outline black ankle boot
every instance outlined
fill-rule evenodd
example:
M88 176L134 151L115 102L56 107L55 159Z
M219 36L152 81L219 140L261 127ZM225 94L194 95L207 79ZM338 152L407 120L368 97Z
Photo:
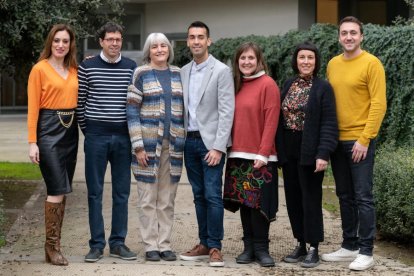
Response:
M312 268L318 266L320 262L319 260L318 249L316 248L311 247L309 250L307 255L305 259L303 261L302 260L301 267L308 268Z
M247 264L252 262L255 261L255 257L254 253L253 242L251 239L243 238L244 246L244 250L241 254L236 257L236 262L240 264Z
M256 258L257 263L261 265L263 267L271 267L275 266L275 262L273 258L269 255L269 241L265 241L263 242L254 242L254 254Z
M303 259L304 259L307 254L307 252L306 245L297 245L293 251L288 255L284 258L284 261L288 263L296 263Z

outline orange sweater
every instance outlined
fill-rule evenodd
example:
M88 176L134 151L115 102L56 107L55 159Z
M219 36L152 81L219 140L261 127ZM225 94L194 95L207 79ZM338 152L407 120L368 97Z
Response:
M77 70L73 68L70 69L66 80L62 78L48 62L47 60L42 60L33 66L29 76L28 85L28 115L27 119L28 127L28 143L37 142L37 125L40 109L69 109L76 108L77 104L78 90L78 85Z

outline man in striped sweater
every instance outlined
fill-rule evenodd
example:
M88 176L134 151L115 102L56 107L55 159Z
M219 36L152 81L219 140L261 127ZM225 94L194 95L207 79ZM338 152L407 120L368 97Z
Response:
M127 88L136 65L134 61L122 56L120 52L122 45L122 27L109 21L98 31L99 41L102 48L100 55L86 60L81 63L78 70L79 88L77 115L79 125L85 137L84 149L85 155L85 174L88 191L89 223L91 235L89 242L90 251L85 257L85 262L95 262L103 257L103 250L106 245L104 223L102 213L102 199L104 179L108 161L111 165L112 185L112 222L111 233L108 241L110 249L110 256L130 260L135 260L136 256L125 244L125 238L127 233L128 213L128 202L130 191L130 179L131 148L126 118L126 104Z

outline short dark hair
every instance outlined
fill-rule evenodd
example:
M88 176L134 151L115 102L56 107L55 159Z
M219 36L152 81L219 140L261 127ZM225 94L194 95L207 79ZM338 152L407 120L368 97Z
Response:
M209 27L203 22L199 21L195 21L191 23L187 30L188 32L190 28L205 28L206 30L207 37L210 37L210 32Z
M338 28L338 32L340 28L343 23L350 22L358 24L360 29L361 34L363 34L363 23L357 18L353 16L347 16L343 18L342 18L339 23Z
M117 32L121 33L121 35L123 34L123 30L122 26L114 22L108 22L102 26L97 32L97 34L98 38L103 39L105 38L106 33L113 33Z
M299 74L299 70L297 64L297 58L299 51L304 50L308 50L314 52L315 56L315 67L313 72L313 76L317 76L318 73L320 68L320 55L317 47L312 43L308 41L303 42L297 45L293 54L292 57L291 65L293 70L296 74Z

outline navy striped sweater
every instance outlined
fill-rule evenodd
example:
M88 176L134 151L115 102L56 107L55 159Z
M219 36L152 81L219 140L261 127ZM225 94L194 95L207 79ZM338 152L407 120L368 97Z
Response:
M126 104L127 88L131 80L133 72L136 67L136 63L128 58L122 57L120 61L116 63L109 63L105 61L98 55L90 59L83 61L80 65L78 69L79 88L78 95L78 105L76 110L77 118L80 127L83 132L105 135L118 134L128 134L126 115Z

